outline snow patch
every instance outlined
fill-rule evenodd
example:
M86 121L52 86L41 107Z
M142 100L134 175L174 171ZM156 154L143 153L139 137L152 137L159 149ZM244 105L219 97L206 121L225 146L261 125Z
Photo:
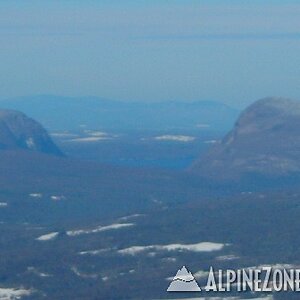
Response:
M225 261L236 260L240 258L240 257L233 255L228 255L224 256L220 256L216 257L216 260L221 261Z
M99 255L106 252L111 250L109 247L108 249L104 249L94 250L82 251L78 253L81 255Z
M67 132L56 132L49 134L54 137L69 138L67 137L71 138L74 137L78 137L78 135L76 134L71 133Z
M167 251L180 251L201 252L206 252L217 251L222 250L224 246L227 246L224 244L219 243L203 242L199 242L201 243L193 244L178 244L160 245L138 246L134 246L127 248L119 250L118 249L118 253L126 255L135 255L148 250Z
M33 291L32 290L28 290L21 288L20 289L14 288L0 288L0 300L15 300L19 299L24 296L28 296L32 294Z
M98 275L96 274L90 274L84 273L80 271L79 270L78 268L74 266L74 267L71 268L71 271L76 275L79 277L87 279L97 279L98 277Z
M105 140L111 139L111 137L105 136L91 136L93 137L89 137L77 138L68 140L68 142L95 142Z
M35 147L35 143L33 138L31 137L27 139L26 140L26 144L29 149L34 149Z
M102 232L110 230L116 230L122 228L130 227L136 225L132 223L115 223L117 224L113 224L105 226L99 226L93 229L89 229L85 230L82 229L78 230L68 231L65 233L69 236L76 236L84 234L90 234L95 233Z
M29 196L33 198L41 198L42 196L42 194L40 193L30 193Z
M60 233L56 232L51 232L53 233L49 233L41 236L36 239L36 240L41 241L46 241L55 239L58 235Z
M214 144L220 142L217 140L208 140L203 142L206 144Z
M97 137L107 137L108 135L106 132L98 131L85 130L84 132L90 136Z
M51 277L51 275L49 274L38 271L36 268L32 267L28 267L27 270L27 271L36 275L40 277Z
M55 201L59 201L67 199L66 198L66 197L62 195L52 195L51 198L51 200Z
M167 141L184 142L191 142L195 140L196 138L192 136L178 135L164 135L160 136L154 137L155 140L160 141Z
M142 214L134 214L126 216L120 218L119 220L122 221L126 221L130 219L140 217L145 215Z

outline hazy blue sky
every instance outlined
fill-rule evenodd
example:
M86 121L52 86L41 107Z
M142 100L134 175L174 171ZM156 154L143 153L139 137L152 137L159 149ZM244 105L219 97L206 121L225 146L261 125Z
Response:
M83 1L61 0L25 1L0 1L0 57L1 61L0 84L0 98L23 95L40 94L54 94L75 96L92 95L108 98L124 100L156 101L161 100L217 100L240 106L262 97L270 95L286 96L300 99L300 1L260 1L256 0L220 1L164 0L130 1L123 0Z

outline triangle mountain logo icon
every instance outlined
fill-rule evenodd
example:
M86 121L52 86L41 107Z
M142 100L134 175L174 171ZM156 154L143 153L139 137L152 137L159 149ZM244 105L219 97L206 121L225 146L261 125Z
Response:
M169 292L198 292L202 291L195 279L191 272L184 266L181 269L180 268L170 284L167 290Z

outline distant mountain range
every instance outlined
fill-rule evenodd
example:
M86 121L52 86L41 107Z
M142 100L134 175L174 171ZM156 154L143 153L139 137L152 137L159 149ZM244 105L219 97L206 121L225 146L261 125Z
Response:
M5 100L0 101L0 108L13 109L21 111L41 122L47 129L56 130L72 130L84 127L95 129L100 128L114 130L156 130L209 128L213 130L228 130L233 126L234 122L238 115L238 111L228 106L221 103L209 101L187 102L162 102L156 103L134 102L111 101L93 97L87 97L77 98L53 96L34 96L32 97L23 97Z
M247 183L251 182L252 186L257 188L260 183L265 188L265 179L279 180L278 185L283 186L282 178L293 178L293 184L300 181L300 102L283 98L266 98L257 101L242 112L233 128L220 142L216 141L210 149L194 162L187 173L182 175L184 179L195 180L195 184L201 179L205 179L201 185L203 190L210 189L210 183L214 186L216 182ZM117 103L95 99L89 99L86 105L82 100L66 99L61 102L57 99L41 99L37 98L26 101L14 100L9 104L21 104L34 114L40 115L40 119L53 117L58 123L55 128L69 128L78 124L76 117L80 118L84 116L88 122L89 112L91 114L89 126L96 125L98 119L101 124L105 109L113 112L116 118L122 108L128 113L129 122L126 127L122 127L125 123L120 122L112 123L112 118L106 118L106 125L111 124L112 128L127 129L133 124L134 119L129 117L136 109L142 111L142 105L146 107L142 113L146 113L147 108L154 114L148 120L154 116L155 107L161 114L163 106L166 110L173 108L173 113L179 115L180 107L186 106L181 112L186 116L193 113L191 108L194 104L194 117L206 108L218 107L227 110L226 106L209 103L180 104L170 103L159 104ZM22 113L12 110L0 110L0 149L7 150L31 150L32 153L37 152L61 156L62 152L53 142L44 128L38 123ZM196 120L190 123L190 118L182 119L186 126L196 124ZM146 122L134 129L141 129L150 124ZM19 154L12 152L8 157L15 157L14 161ZM33 164L35 159L34 155L29 158ZM223 115L214 118L224 120ZM91 112L91 107L99 109ZM46 161L39 156L38 161ZM45 111L41 109L45 102ZM159 126L157 122L152 128ZM78 112L82 107L83 113ZM70 103L70 110L66 109ZM162 127L167 126L165 121ZM202 124L200 119L197 124ZM125 119L126 115L120 115ZM133 170L127 170L126 174ZM148 170L142 170L146 174ZM133 107L131 112L129 106ZM170 117L167 121L171 123ZM176 124L175 119L172 125ZM179 123L181 118L177 118ZM72 164L77 164L73 160Z
M292 175L300 174L300 102L282 98L266 98L260 100L249 106L246 110L242 112L234 127L225 137L222 141L214 146L207 154L203 156L192 166L191 170L196 173L215 180L221 180L226 179L230 180L245 177L251 177L261 176L267 178L286 177Z
M18 150L18 149L35 151L44 153L57 155L61 156L62 152L58 148L53 142L49 136L47 132L39 123L28 117L24 114L20 112L12 110L0 110L0 149L3 150Z

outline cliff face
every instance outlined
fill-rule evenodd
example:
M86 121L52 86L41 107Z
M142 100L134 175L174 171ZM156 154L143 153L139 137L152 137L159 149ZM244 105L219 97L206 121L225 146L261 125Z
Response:
M265 176L285 176L291 174L300 172L300 102L282 98L266 98L257 101L242 112L234 127L223 140L212 148L191 167L191 171L198 173L202 176L217 179L234 178L250 174L254 175L257 174Z
M63 155L62 153L52 140L45 129L37 122L20 112L11 110L0 110L0 149L11 150L22 149L36 151L60 156Z

